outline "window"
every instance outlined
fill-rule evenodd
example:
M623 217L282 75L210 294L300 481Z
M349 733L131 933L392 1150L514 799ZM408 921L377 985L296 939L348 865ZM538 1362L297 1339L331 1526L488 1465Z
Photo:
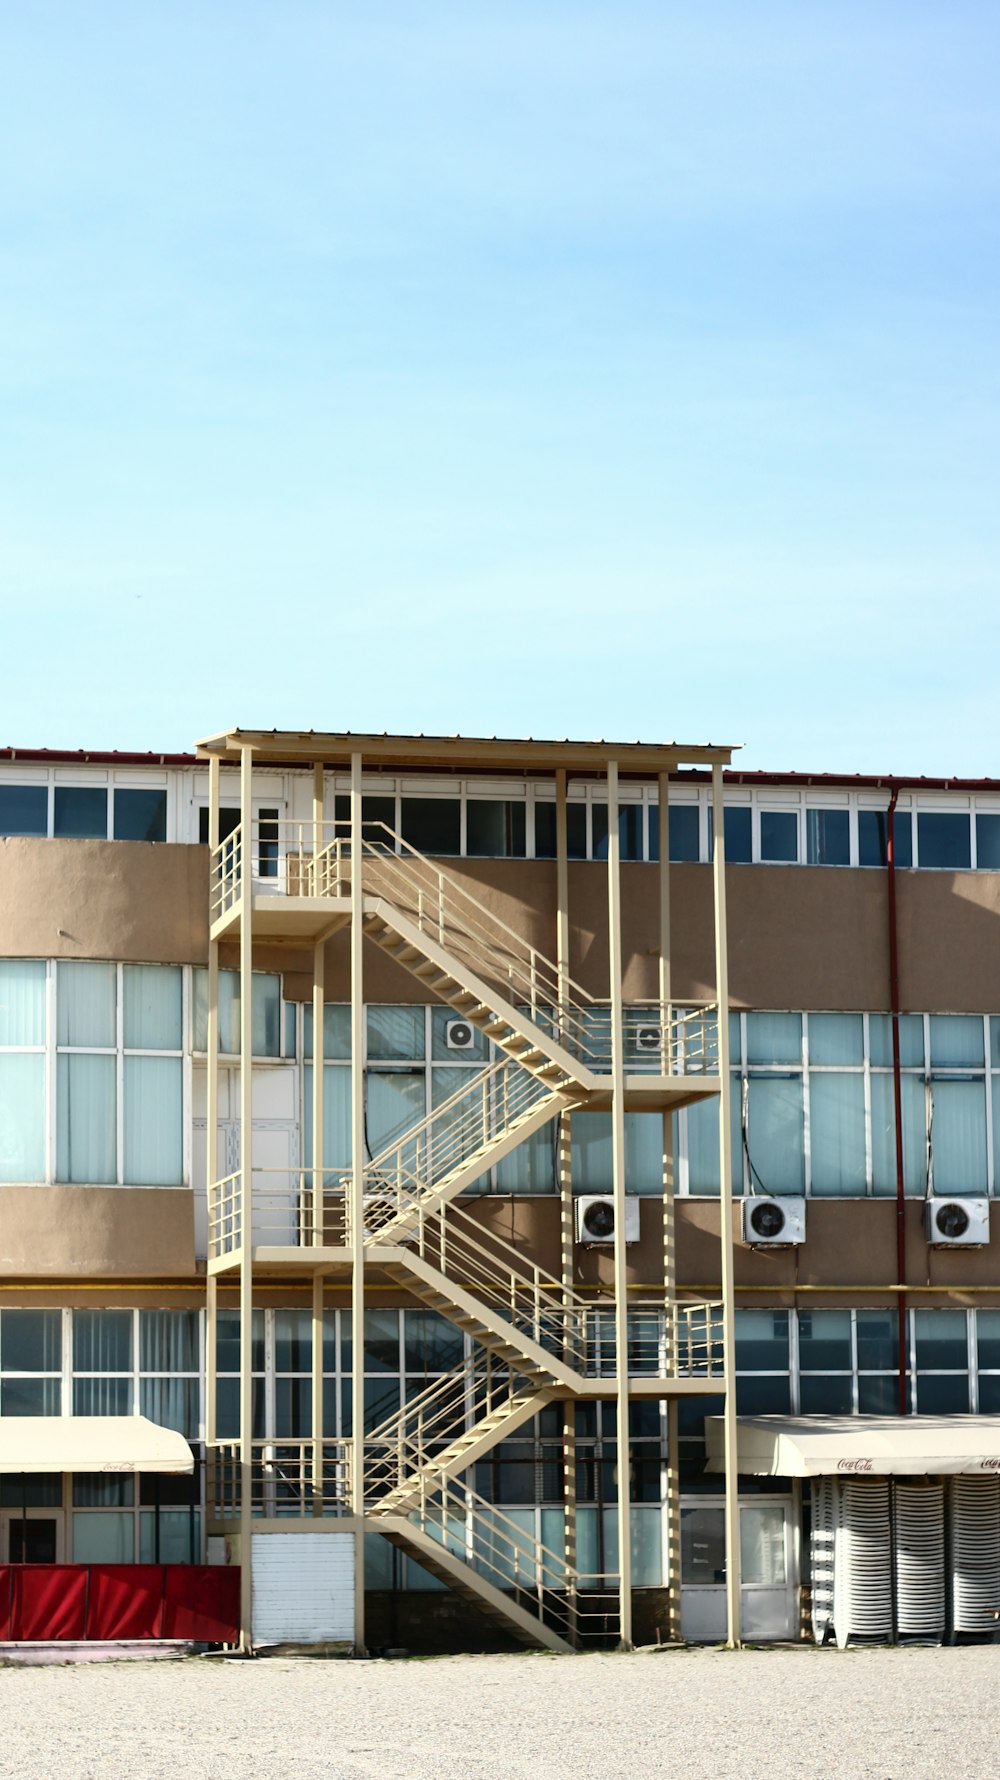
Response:
M56 837L85 838L108 838L108 793L105 787L56 786L54 796L54 819L53 832Z
M458 855L461 850L461 804L458 798L403 797L401 801L401 830L403 839L419 852L434 856Z
M850 865L850 812L846 809L806 808L807 864L841 866Z
M45 962L25 960L0 961L0 1181L28 1183L45 1180L46 970Z
M118 965L59 961L56 972L57 1122L56 1180L71 1183L181 1184L182 1178L182 977L179 967ZM120 1131L117 1113L119 1100L124 1108Z
M229 838L240 824L241 814L240 809L222 806L219 810L219 836L220 844ZM202 806L199 810L199 844L208 845L210 812L207 806Z
M859 865L863 867L883 867L887 866L888 830L888 813L882 810L860 809L858 813ZM895 863L898 868L912 867L912 820L910 810L896 809L893 822Z
M981 813L976 816L977 867L981 870L1000 870L1000 814Z
M120 840L132 840L163 843L166 839L167 809L167 793L165 789L115 789L114 796L114 838Z
M254 1058L277 1058L282 1055L281 1004L281 979L278 974L254 972L252 982L252 1037ZM223 970L219 972L219 1051L221 1055L240 1056L240 972ZM208 1008L208 971L199 968L194 970L193 1015L193 1048L196 1053L207 1052ZM291 1054L294 1055L294 1024L290 1026Z
M793 810L765 810L760 811L760 857L762 863L797 863L799 855L798 832L798 812Z
M48 790L46 785L18 786L0 783L0 834L7 836L46 836L48 832Z
M956 869L968 869L971 865L971 842L970 819L968 813L945 813L917 811L918 864L921 868Z
M466 854L470 856L497 857L524 857L526 852L526 806L524 802L507 800L491 800L468 798L466 806Z

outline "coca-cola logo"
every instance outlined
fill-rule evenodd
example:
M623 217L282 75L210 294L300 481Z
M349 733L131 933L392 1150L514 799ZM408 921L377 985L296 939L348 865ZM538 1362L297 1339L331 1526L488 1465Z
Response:
M856 1459L841 1459L838 1463L838 1471L842 1473L872 1473L874 1469L873 1460L866 1458L858 1458Z
M988 1456L980 1459L978 1463L980 1470L988 1472L995 1472L1000 1473L1000 1456Z

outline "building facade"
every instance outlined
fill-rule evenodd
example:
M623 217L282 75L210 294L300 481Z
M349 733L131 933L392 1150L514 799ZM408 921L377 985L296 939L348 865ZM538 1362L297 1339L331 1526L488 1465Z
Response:
M232 732L183 757L0 755L0 1461L6 1421L136 1416L184 1435L195 1458L191 1474L72 1468L0 1476L0 1563L227 1565L240 1571L242 1639L481 1647L486 1639L564 1644L704 1637L984 1635L1000 1569L994 1418L1000 1415L1000 1282L994 1256L1000 1160L1000 976L993 927L1000 901L1000 785L740 773L726 750ZM874 1585L861 1584L864 1541L880 1553ZM712 869L721 809L727 866Z

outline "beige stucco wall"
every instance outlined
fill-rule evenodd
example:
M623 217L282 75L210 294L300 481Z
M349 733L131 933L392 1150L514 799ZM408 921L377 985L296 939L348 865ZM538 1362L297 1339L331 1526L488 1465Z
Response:
M193 1192L186 1189L4 1185L0 1187L0 1279L34 1278L163 1278L195 1276Z
M208 848L196 846L117 841L1 838L0 843L0 956L114 959L145 962L203 963L208 953Z

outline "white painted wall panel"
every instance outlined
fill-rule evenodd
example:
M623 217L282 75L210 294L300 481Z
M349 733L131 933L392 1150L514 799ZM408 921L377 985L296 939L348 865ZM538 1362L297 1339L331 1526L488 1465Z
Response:
M253 1642L260 1646L288 1642L303 1643L354 1642L354 1581L355 1559L354 1534L294 1532L252 1535L253 1592Z

